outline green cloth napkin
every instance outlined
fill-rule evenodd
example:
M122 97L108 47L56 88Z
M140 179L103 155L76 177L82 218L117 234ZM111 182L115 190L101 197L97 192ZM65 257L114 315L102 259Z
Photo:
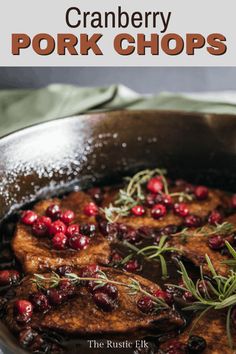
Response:
M123 109L150 109L179 110L218 113L225 113L236 114L236 92L204 94L179 94L163 93L156 95L150 96L141 95L121 85L115 85L108 87L84 88L71 85L53 84L41 89L27 90L0 90L0 136L2 136L19 129L33 124L67 116L70 116L87 112Z

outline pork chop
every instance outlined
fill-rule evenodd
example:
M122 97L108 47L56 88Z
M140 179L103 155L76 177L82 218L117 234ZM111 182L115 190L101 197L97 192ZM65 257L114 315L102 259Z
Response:
M152 329L158 331L167 331L182 326L184 321L178 313L171 307L151 313L145 313L140 310L137 305L137 301L142 295L142 293L131 294L130 289L122 285L117 285L118 293L117 306L110 312L105 312L100 308L96 306L91 295L86 286L78 286L74 297L68 300L63 304L53 307L45 314L35 312L29 325L36 329L40 328L48 330L55 330L73 335L78 334L84 335L109 333L122 334L133 333L137 331L143 331ZM30 294L38 290L36 284L32 283L33 275L25 278L16 290L16 297L7 304L6 315L5 321L12 330L17 332L23 329L17 322L14 316L14 304L17 299L28 299ZM128 285L134 280L138 282L142 288L151 293L156 290L160 289L158 285L150 281L139 276L109 268L102 268L108 279Z
M35 237L32 232L30 227L19 222L16 228L16 231L12 241L12 247L15 254L18 259L22 264L23 268L26 273L33 273L50 269L55 269L59 266L64 265L69 265L73 266L91 263L97 263L108 264L110 252L110 247L108 242L101 234L97 233L91 240L87 248L86 249L77 251L70 249L60 251L52 249L50 238L45 237L43 238ZM39 215L43 215L50 204L58 204L63 209L70 209L74 211L75 215L75 223L95 223L95 216L86 216L83 211L85 205L92 201L88 195L83 192L74 192L62 199L53 199L41 201L34 206L34 211Z

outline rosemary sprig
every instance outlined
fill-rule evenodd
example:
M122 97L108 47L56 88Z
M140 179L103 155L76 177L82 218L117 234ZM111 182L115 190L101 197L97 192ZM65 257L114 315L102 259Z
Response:
M135 205L142 204L145 199L145 191L143 187L152 177L157 176L161 177L163 184L164 193L169 195L172 197L178 197L179 201L188 200L192 200L192 196L183 192L169 193L168 183L165 176L167 172L167 170L157 168L152 170L147 169L137 173L132 177L126 177L125 179L128 183L124 189L120 189L117 199L114 202L114 204L111 204L107 207L99 209L105 216L109 222L116 222L120 217L128 215L130 211Z
M63 279L69 279L74 285L78 285L85 281L93 281L97 286L95 287L100 287L106 284L112 284L122 286L128 289L130 295L136 295L138 292L151 298L155 305L157 310L164 309L168 309L169 305L162 299L156 297L143 288L139 282L135 279L131 278L130 277L128 283L125 283L109 279L108 278L104 271L99 270L96 274L98 274L99 278L87 277L81 277L74 273L68 273L63 277L61 277L53 271L51 277L46 277L40 274L34 274L34 279L31 281L34 283L41 289L47 289L53 287L57 287Z
M208 255L205 255L207 264L212 276L212 282L208 282L206 287L207 291L201 292L199 285L200 280L204 285L206 281L204 278L203 273L201 267L201 276L195 284L191 278L190 278L186 269L182 262L180 262L180 273L184 282L184 286L179 286L171 284L171 286L178 288L184 291L188 291L192 294L195 299L193 303L185 308L185 310L197 311L201 312L199 317L195 320L194 327L199 320L206 312L210 310L219 310L226 309L227 313L226 329L228 338L229 344L232 348L232 337L230 329L230 314L233 307L236 303L236 273L232 269L227 277L219 275L216 271Z
M167 236L162 236L159 241L158 245L154 245L143 247L145 248L140 249L126 241L124 241L124 244L132 250L138 255L142 255L146 260L153 261L159 261L161 265L162 277L167 279L168 275L167 263L165 259L164 254L168 252L181 252L181 250L177 249L178 248L168 246L167 243Z
M222 224L210 225L205 225L201 227L197 228L193 231L189 228L185 228L179 232L174 234L174 236L180 236L182 240L182 241L186 241L187 236L188 237L201 236L205 236L207 237L215 235L215 234L223 236L227 236L232 234L232 233L236 231L236 229L233 224L232 224L228 222L223 222Z
M229 252L232 257L232 259L222 261L221 263L226 264L231 267L234 268L236 268L236 251L231 245L228 241L225 241L225 244Z

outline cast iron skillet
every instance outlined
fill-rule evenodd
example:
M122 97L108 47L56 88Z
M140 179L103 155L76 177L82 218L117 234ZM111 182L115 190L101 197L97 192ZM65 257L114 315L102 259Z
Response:
M70 117L34 126L20 131L0 139L0 220L20 206L27 202L53 194L60 193L75 184L83 188L96 183L112 183L123 176L145 167L166 167L174 177L186 178L198 182L202 181L208 185L235 191L236 173L236 117L229 115L198 114L168 111L118 111L112 112ZM16 347L12 338L2 326L0 330L0 341L13 353L20 353L20 349Z

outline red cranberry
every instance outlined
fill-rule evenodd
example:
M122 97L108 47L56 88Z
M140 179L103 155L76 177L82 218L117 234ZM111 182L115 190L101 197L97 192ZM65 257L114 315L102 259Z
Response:
M27 300L17 300L14 305L14 311L16 315L16 320L19 322L27 323L31 319L33 312L33 306L31 302Z
M126 263L125 264L123 268L127 271L130 272L134 272L139 271L141 267L137 260L131 260Z
M234 194L231 199L231 205L233 209L236 209L236 194Z
M66 231L66 235L69 239L70 238L76 233L79 233L80 229L80 226L77 224L72 224L68 226Z
M137 231L133 229L129 229L125 234L124 232L123 239L129 242L130 243L136 243L140 241L140 237Z
M92 188L88 190L88 192L91 197L96 203L100 205L103 199L103 197L102 192L100 188Z
M85 204L84 210L84 214L88 216L96 216L98 213L98 208L95 203L92 202L88 203L86 206Z
M151 214L154 219L158 219L164 217L166 215L167 211L165 206L161 204L157 204L155 205L154 205L151 211Z
M167 354L188 354L187 347L184 343L177 341L179 340L173 339L172 341L171 339L165 347L164 352Z
M177 233L178 229L178 226L170 224L171 225L168 225L160 229L160 235L167 235L167 236Z
M36 220L32 227L32 231L35 236L39 237L43 237L47 235L48 231L48 227L45 223L38 219L39 220Z
M19 282L20 278L20 275L18 271L12 270L1 270L0 273L0 286L13 285Z
M113 300L106 294L102 292L95 292L93 295L93 300L96 305L105 312L110 312L115 308L115 304Z
M62 214L61 212L60 219L63 223L67 225L71 223L74 219L75 217L75 213L71 210L68 210L64 211Z
M56 273L61 276L65 276L66 274L73 273L73 268L71 266L63 265L65 266L61 266L57 268Z
M90 241L90 238L86 236L79 234L74 234L69 240L69 244L72 249L77 250L82 250L87 248Z
M39 293L35 293L30 296L30 299L33 305L35 310L40 312L44 312L48 310L49 309L49 305L47 297L43 293L37 292Z
M173 202L171 196L167 194L162 193L158 193L155 197L155 204L162 204L166 206L168 208L170 208L172 206Z
M100 267L96 264L92 264L88 265L86 267L82 268L81 273L81 277L84 278L96 278L96 274L100 269Z
M195 189L194 193L197 199L200 200L204 200L208 198L208 188L204 186L197 186Z
M96 225L94 224L83 224L80 226L80 230L81 234L92 237L95 235L96 229Z
M175 214L182 217L186 217L189 213L189 210L186 204L184 203L175 203L174 206L174 210Z
M223 220L222 214L218 211L217 210L213 210L210 214L208 218L208 222L212 225L221 224Z
M71 282L69 279L62 279L59 285L59 290L63 298L64 299L68 298L74 295L75 293L76 288L75 287Z
M99 229L103 236L108 236L109 232L109 223L105 220L101 220L99 223Z
M46 210L46 215L52 219L52 220L56 220L60 217L61 213L61 209L59 205L55 204L53 204L49 206Z
M154 206L156 202L156 195L154 194L148 194L146 197L145 202L146 206L150 208Z
M112 284L107 283L106 285L105 283L105 285L94 290L96 292L101 292L107 294L112 300L116 300L118 297L118 290L116 286Z
M157 290L152 294L156 297L160 299L161 299L168 304L170 304L172 302L172 298L171 294L167 292L160 289Z
M43 223L49 228L52 222L51 218L46 216L41 216L39 217L38 217L37 221L39 221Z
M56 233L52 239L52 244L54 249L58 250L62 250L66 249L67 240L68 240L66 235L64 233L60 232L59 232L57 233Z
M54 221L51 225L49 231L52 236L56 234L57 233L63 233L65 234L66 232L66 228L67 230L66 226L62 221L58 220L56 221Z
M195 300L195 298L191 292L189 291L185 291L183 295L183 297L187 302L191 302Z
M137 231L138 234L140 238L148 239L155 238L156 234L155 229L147 226L142 226L144 227L140 227Z
M161 192L163 189L163 183L161 177L154 177L150 179L147 185L147 189L151 192L155 194Z
M205 339L202 337L194 335L193 335L189 337L187 345L188 351L188 353L194 354L198 354L203 353L207 346Z
M142 311L144 313L148 313L152 312L154 308L154 304L151 298L147 296L143 296L137 301L137 305L140 311Z
M61 304L63 300L63 296L62 296L61 292L60 292L56 289L54 288L50 288L52 289L47 290L47 295L49 302L52 306L56 306Z
M223 239L220 235L215 235L208 238L208 244L210 248L214 250L218 250L224 247L225 245L225 241Z
M26 210L22 212L21 218L21 222L27 225L33 225L33 224L37 219L38 216L37 215L34 211L30 210Z
M186 216L184 220L184 224L185 226L190 228L193 227L198 227L200 226L202 221L200 217L196 215L190 215Z
M132 214L136 216L143 216L145 214L145 210L143 206L141 205L138 205L134 206L131 210Z
M123 258L122 257L118 252L114 251L111 256L111 263L118 264L116 263L120 263Z

